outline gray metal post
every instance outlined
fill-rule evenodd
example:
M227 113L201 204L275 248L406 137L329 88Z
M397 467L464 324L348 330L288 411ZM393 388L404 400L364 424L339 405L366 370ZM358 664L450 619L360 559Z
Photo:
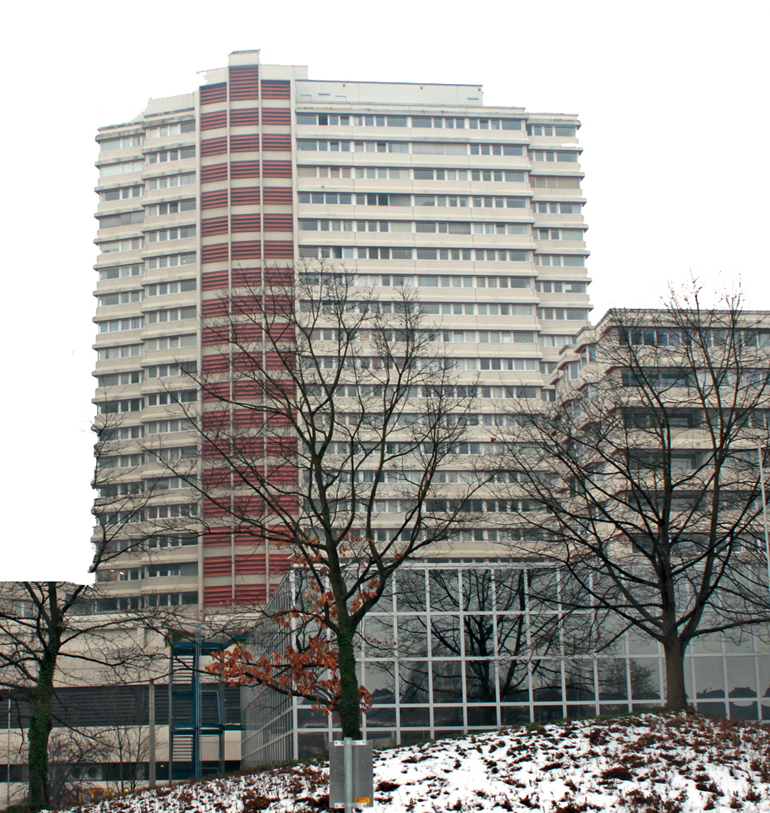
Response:
M173 679L174 675L173 652L173 643L169 642L169 661L168 684L168 778L169 786L173 786L173 747L174 743L173 724Z
M766 561L768 572L768 589L770 589L770 539L768 529L768 519L763 460L763 451L760 438L757 438L757 447L761 495L763 516L764 536Z
M11 769L11 697L9 692L7 699L7 751L7 780L6 785L7 807L10 807L10 787L11 781L10 777Z
M225 772L225 737L226 711L224 699L224 685L220 680L217 685L218 705L219 721L220 725L219 736L219 773L222 774Z
M202 738L201 721L202 711L200 673L201 647L201 630L198 625L195 630L191 682L193 710L193 748L192 763L193 775L196 779L202 775Z
M148 772L149 788L156 788L156 735L155 712L155 688L154 679L150 679L148 689L148 724L149 728L148 741L148 763L149 761Z
M351 737L344 737L344 768L345 798L344 800L346 813L352 813L353 809L353 765L352 742Z

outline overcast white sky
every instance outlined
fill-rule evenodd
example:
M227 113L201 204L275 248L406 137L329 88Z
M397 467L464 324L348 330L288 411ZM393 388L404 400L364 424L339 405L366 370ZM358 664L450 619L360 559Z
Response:
M260 48L263 63L308 64L311 78L483 84L487 104L525 106L528 110L577 113L581 119L591 289L596 318L609 306L657 305L669 282L682 282L691 272L729 286L741 276L749 308L770 309L769 256L760 251L768 217L768 37L770 8L766 2L632 2L497 0L475 4L414 0L270 3L236 0L221 2L49 3L11 4L4 14L4 46L0 55L5 96L3 225L5 318L0 324L4 353L2 530L0 579L85 579L89 561L92 395L95 234L96 131L99 126L130 120L143 110L148 98L192 91L201 81L196 72L225 65L230 51Z

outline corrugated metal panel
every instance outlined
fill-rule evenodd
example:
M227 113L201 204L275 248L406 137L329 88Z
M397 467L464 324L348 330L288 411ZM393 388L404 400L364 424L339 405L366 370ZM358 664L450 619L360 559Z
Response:
M204 236L227 233L228 231L228 217L219 217L215 218L202 219L201 223L201 235Z
M259 151L260 147L260 140L258 135L232 135L230 138L230 149L232 152Z
M203 531L203 546L210 546L229 545L231 540L231 532L227 529L210 528Z
M261 256L261 246L259 241L233 241L231 245L231 251L233 260L248 259L259 259Z
M229 68L230 96L231 100L259 99L259 70L257 66L234 66Z
M233 287L256 287L262 285L262 278L261 269L255 268L242 268L240 267L232 270Z
M264 80L261 82L262 96L263 99L291 99L291 85L289 81L281 80Z
M290 259L294 257L294 245L292 241L265 241L265 258L285 258Z
M231 163L231 178L256 178L260 177L260 161L235 161Z
M241 205L260 205L260 191L259 187L235 188L231 189L230 197L232 206Z
M203 192L201 194L201 208L206 209L227 206L228 198L228 194L226 189Z
M264 214L264 231L287 231L291 232L293 229L293 216L290 214Z
M260 122L260 112L258 108L250 109L235 109L230 111L230 121L231 127L244 126L258 126Z
M224 136L215 138L202 140L200 144L200 152L201 156L208 156L227 153L227 140Z
M204 587L204 606L217 606L230 605L232 602L231 586L219 586L215 587Z
M231 230L234 233L247 232L251 231L258 232L261 230L260 215L232 215Z
M205 113L201 113L200 120L200 131L206 131L212 129L227 128L228 114L225 109L224 111L214 111Z
M228 244L224 243L207 246L203 246L201 250L201 257L202 263L228 261Z
M264 151L291 151L291 136L287 134L286 135L278 134L263 134L262 147Z
M291 188L277 187L263 187L263 198L265 203L276 204L281 204L292 205L292 192Z
M204 318L210 318L227 316L229 309L229 302L227 299L217 298L215 299L203 300L201 307L201 316Z
M265 284L269 285L284 286L293 284L295 279L295 273L293 268L277 268L272 266L265 269Z
M264 178L292 178L292 166L291 161L266 161L263 162L262 172Z
M201 275L201 290L216 290L228 287L228 271L217 271L215 272L206 272Z
M200 87L200 100L201 106L209 104L227 101L227 83L219 83L215 84L205 85Z
M241 604L262 604L266 603L267 597L267 585L236 585L236 603Z
M203 183L227 180L228 176L228 165L224 163L223 163L201 167L201 182Z
M291 112L289 108L268 108L262 107L262 122L266 125L291 125Z

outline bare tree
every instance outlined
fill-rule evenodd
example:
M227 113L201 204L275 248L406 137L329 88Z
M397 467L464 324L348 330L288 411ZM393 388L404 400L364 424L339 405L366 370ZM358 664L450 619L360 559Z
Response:
M54 722L54 700L57 685L81 682L83 669L89 670L90 678L137 679L137 670L148 666L150 656L145 648L144 629L160 628L166 623L159 610L112 613L102 612L102 597L97 587L61 582L7 582L0 585L0 687L29 709L27 730L29 771L28 808L32 811L50 806L50 737ZM113 468L111 462L121 449L112 431L119 425L118 416L106 415L97 419L96 469L93 485L99 495L95 505L94 556L90 571L95 571L148 536L147 528L140 537L134 530L151 494L134 485L126 469Z
M283 271L287 283L265 288L243 288L219 296L222 315L203 322L210 351L196 380L203 393L204 411L199 427L205 464L201 486L204 522L213 530L285 547L295 564L307 571L305 605L286 608L285 624L305 629L301 646L263 655L258 662L248 663L249 654L235 648L223 659L226 679L257 681L287 693L297 693L339 713L345 735L359 738L361 697L367 695L357 681L354 642L363 618L381 597L392 574L406 561L448 538L475 486L442 484L439 474L462 450L466 419L473 400L474 381L462 385L410 289L397 290L390 301L380 301L343 268L314 263Z
M756 314L742 313L740 297L726 297L717 310L701 307L701 292L695 285L689 295L673 295L665 309L650 311L612 311L577 348L566 364L557 402L539 411L517 413L515 433L509 438L507 460L500 461L527 509L513 518L515 524L541 536L536 553L567 568L583 593L585 605L613 611L625 624L659 641L665 654L668 707L686 708L683 657L694 637L770 620L764 544L760 544L761 505L757 437L768 437L770 325Z
M80 733L74 730L56 728L51 735L48 748L49 766L50 803L56 808L91 800L91 793L95 788L94 763L101 763L110 756L109 751L100 739Z

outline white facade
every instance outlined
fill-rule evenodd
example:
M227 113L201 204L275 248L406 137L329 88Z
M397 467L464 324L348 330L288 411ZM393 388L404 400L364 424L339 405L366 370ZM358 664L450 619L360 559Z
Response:
M155 603L215 606L261 601L283 572L243 573L236 549L209 548L205 535L174 530L174 522L196 514L197 492L167 473L162 460L198 455L198 436L186 428L183 415L201 397L184 371L205 368L206 347L200 324L222 284L233 286L234 271L315 258L342 264L387 302L401 286L413 287L456 361L460 382L479 382L478 415L469 454L495 451L494 431L512 398L552 399L550 380L561 350L588 324L589 304L576 116L531 113L519 107L484 107L480 86L309 80L303 67L259 65L258 51L232 54L229 67L207 72L207 81L197 93L152 100L138 120L100 129L97 286L97 404L116 424L108 455L118 489L153 480L155 495L122 528L120 536L146 539L101 569L100 579L119 609ZM493 556L494 532L459 536L457 555Z

